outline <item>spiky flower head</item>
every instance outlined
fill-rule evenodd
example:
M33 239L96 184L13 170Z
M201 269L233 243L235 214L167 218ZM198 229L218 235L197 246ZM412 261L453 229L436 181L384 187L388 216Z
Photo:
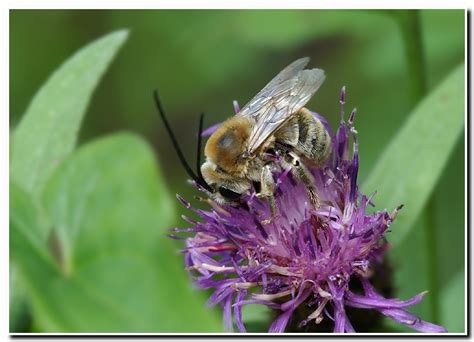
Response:
M279 215L268 224L262 224L271 214L266 202L256 196L255 192L245 195L243 205L235 206L212 203L212 208L208 211L193 208L188 202L179 196L179 200L200 217L200 222L184 217L193 227L186 229L174 229L173 232L187 232L193 235L186 238L185 262L198 288L215 290L208 301L210 305L220 304L223 308L224 320L227 329L231 331L234 323L241 332L246 332L242 317L242 307L247 304L262 304L277 311L278 315L269 328L269 332L283 332L297 309L304 308L308 315L298 323L301 327L312 321L318 324L325 320L333 321L334 333L355 332L346 313L346 308L351 307L376 310L396 321L419 331L432 333L445 332L443 327L423 321L407 311L408 307L421 301L425 292L406 300L388 299L377 293L369 280L373 266L380 263L388 247L385 233L395 218L400 207L390 212L384 210L369 214L366 210L372 199L360 193L357 184L357 177L359 165L357 133L353 126L356 110L352 111L346 123L344 117L345 88L340 94L341 120L337 131L334 135L326 120L318 114L313 113L326 127L332 136L333 148L331 156L324 167L311 169L320 202L319 207L313 207L303 183L293 178L289 170L275 171L274 175L277 185L275 196ZM363 291L356 292L349 284L358 281Z

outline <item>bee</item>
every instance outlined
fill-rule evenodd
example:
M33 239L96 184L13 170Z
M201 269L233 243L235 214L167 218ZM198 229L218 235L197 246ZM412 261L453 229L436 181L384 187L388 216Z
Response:
M281 71L252 99L235 115L223 122L210 136L205 146L204 152L206 159L195 175L187 166L189 175L199 184L210 193L211 198L220 204L229 204L238 203L243 195L255 188L258 197L267 200L271 210L271 217L263 223L268 223L276 214L275 193L276 185L271 172L278 168L289 168L293 176L304 183L310 200L318 208L319 201L314 184L313 177L307 166L322 167L329 157L331 149L331 137L322 122L311 114L309 110L304 107L326 79L322 69L304 69L310 59L306 57L296 60ZM162 114L166 127L170 126ZM183 161L182 154L177 147L178 154ZM202 115L200 125L200 134L202 130ZM175 143L174 137L168 128L172 139ZM200 163L200 155L198 151L198 163ZM199 135L198 150L201 144Z
M274 215L275 211L275 201L274 197L275 185L271 171L276 167L274 159L269 157L267 153L279 155L283 167L290 167L293 175L304 183L313 204L319 206L312 176L306 165L321 167L329 157L331 146L331 138L323 123L312 115L304 106L321 86L325 78L324 70L318 69L304 69L310 58L302 58L289 65L274 78L246 105L234 116L226 120L209 138L205 147L206 160L201 167L201 172L205 181L213 190L213 197L217 202L224 203L235 201L254 187L260 188L257 196L267 199Z

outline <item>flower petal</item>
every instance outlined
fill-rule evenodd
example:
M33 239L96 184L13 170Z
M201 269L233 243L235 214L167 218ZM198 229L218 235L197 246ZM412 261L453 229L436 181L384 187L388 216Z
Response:
M229 295L225 300L223 307L223 311L224 325L226 331L231 332L233 331L232 312L232 299L233 295Z
M347 290L345 303L350 306L360 308L376 308L374 309L383 308L405 308L419 303L427 292L423 292L409 299L404 301L396 299L387 299L380 296L375 297L363 296L355 294Z
M217 123L213 125L204 130L201 134L202 137L207 137L211 135L219 128L222 123Z
M237 328L238 328L240 332L245 333L246 329L243 323L242 318L242 306L238 304L246 295L247 291L243 290L242 290L238 292L235 302L236 302L236 305L234 305L234 314L236 322Z
M339 301L333 301L335 305L334 306L334 332L337 333L344 333L346 325L347 317L344 310L343 305L339 304Z
M427 322L422 320L416 316L410 313L405 310L399 309L381 309L380 312L386 316L400 323L408 326L418 331L426 333L444 333L448 331L444 327Z
M270 334L271 333L280 333L284 332L289 320L293 313L293 310L289 310L277 317L277 318L271 325L269 329Z

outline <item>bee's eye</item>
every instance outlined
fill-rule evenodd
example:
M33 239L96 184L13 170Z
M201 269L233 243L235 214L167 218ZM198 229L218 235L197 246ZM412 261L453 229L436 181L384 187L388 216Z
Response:
M236 200L240 198L241 196L241 194L235 192L224 187L219 187L218 191L223 197L229 200Z

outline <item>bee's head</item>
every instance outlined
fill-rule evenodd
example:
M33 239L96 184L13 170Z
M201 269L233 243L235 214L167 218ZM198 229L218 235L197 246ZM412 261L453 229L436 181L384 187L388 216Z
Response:
M246 166L249 156L247 153L247 144L251 129L251 124L248 118L234 116L223 123L211 136L208 140L205 147L205 154L207 158L223 170L229 173L241 173Z
M219 203L234 203L240 200L243 194L250 190L251 184L247 179L235 177L221 169L220 167L209 160L206 160L201 167L202 175L208 185L213 189L212 194L213 192L212 198Z

